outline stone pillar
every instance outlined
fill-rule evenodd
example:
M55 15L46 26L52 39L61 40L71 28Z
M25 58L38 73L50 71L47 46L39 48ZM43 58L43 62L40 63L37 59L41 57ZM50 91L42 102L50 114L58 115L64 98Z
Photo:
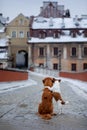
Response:
M31 44L29 44L28 49L28 69L32 63L32 55L31 48Z
M63 58L66 59L67 59L67 48L68 47L64 46L63 51Z
M79 53L78 58L78 59L82 59L81 48L81 44L79 44L79 48L78 55Z
M50 70L51 67L51 63L52 65L51 61L51 57L50 48L50 44L47 44L47 55L46 53L47 57L47 66Z

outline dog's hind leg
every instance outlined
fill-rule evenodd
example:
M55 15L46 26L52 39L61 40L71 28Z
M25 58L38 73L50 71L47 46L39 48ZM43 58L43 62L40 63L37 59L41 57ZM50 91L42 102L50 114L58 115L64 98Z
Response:
M60 100L56 102L58 103L57 104L58 114L62 114L62 105Z

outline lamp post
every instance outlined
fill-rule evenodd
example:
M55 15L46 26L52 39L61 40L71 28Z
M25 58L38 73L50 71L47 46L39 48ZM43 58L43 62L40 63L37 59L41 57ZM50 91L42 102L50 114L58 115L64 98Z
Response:
M9 59L7 60L11 61L11 37L9 36L7 36L8 42L8 57ZM7 65L10 66L11 68L11 65Z
M45 65L46 70L48 68L47 59L47 46L44 46L45 50L45 58L46 56Z
M61 51L60 49L58 55L59 59L58 70L61 71Z

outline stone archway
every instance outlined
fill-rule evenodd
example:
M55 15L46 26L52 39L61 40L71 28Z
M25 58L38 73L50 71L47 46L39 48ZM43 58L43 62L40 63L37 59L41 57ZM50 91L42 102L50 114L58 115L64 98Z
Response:
M16 55L16 67L21 68L27 68L28 66L28 53L26 51L22 50L18 51L18 53Z

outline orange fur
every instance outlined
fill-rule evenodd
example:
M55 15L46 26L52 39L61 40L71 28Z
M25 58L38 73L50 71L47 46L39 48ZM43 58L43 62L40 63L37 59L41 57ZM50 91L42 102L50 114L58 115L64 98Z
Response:
M53 92L51 91L47 88L45 87L47 86L52 87L54 82L54 78L49 77L45 77L47 78L43 79L44 89L43 88L42 98L41 102L38 107L38 113L40 117L41 115L41 118L46 119L46 120L51 119L54 114L53 113L53 105L52 101L53 97Z
M51 119L53 115L57 115L53 113L53 106L52 99L54 98L56 101L61 100L61 104L65 104L65 103L62 98L60 94L60 93L53 92L49 90L46 86L52 87L54 83L56 80L56 79L49 77L45 77L47 78L43 79L44 89L43 88L42 98L41 102L38 107L38 113L40 117L41 115L41 118L46 119L46 120Z
M44 79L43 78L43 82L44 86L47 86L52 87L55 80L53 79L55 78L47 77Z
M51 118L53 111L53 106L52 101L53 95L51 91L47 88L44 88L42 96L42 101L39 105L38 110L39 115L44 119L51 119Z
M47 86L52 87L55 81L58 80L60 83L61 81L61 79L57 79L49 77L46 77L43 81L44 86ZM62 98L61 94L57 92L53 92L53 96L56 101L61 100L61 104L65 104L65 102Z
M62 98L60 93L56 92L53 92L53 96L56 101L60 100L61 102L61 104L65 104L65 102Z

